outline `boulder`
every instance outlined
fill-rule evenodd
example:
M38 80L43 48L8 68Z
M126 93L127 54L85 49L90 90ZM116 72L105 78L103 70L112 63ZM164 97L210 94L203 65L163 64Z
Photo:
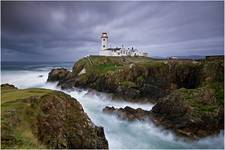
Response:
M110 114L114 114L115 115L119 118L123 120L131 121L135 121L140 120L138 121L143 121L150 118L150 111L146 111L141 109L141 108L134 109L128 106L127 106L124 108L118 108L110 107L106 106L103 110L103 112Z
M62 68L58 68L56 69L52 69L49 73L47 81L49 82L60 81L71 75L71 72L69 70Z

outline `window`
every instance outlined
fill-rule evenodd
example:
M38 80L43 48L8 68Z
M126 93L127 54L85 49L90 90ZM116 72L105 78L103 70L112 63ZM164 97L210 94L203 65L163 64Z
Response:
M105 41L105 39L102 40Z
M102 46L105 48L105 45Z

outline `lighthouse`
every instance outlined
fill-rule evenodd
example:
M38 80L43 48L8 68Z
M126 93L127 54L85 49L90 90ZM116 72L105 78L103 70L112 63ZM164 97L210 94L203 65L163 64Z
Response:
M103 32L101 38L102 42L102 46L101 49L104 50L108 49L108 36L106 32Z
M104 56L143 56L147 57L148 54L146 53L141 52L136 49L135 50L132 46L132 49L126 49L123 45L122 48L117 48L119 47L113 48L112 49L111 45L109 49L108 44L108 36L107 32L103 32L101 35L101 48L99 52L99 55Z

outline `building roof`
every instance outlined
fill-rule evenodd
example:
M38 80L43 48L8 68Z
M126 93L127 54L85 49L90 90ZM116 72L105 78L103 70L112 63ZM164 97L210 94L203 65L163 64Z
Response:
M107 49L106 50L116 51L122 49L120 48L109 48Z

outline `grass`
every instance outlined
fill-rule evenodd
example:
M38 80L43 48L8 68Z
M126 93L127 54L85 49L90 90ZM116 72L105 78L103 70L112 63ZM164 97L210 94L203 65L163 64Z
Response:
M2 132L1 137L2 139L1 144L1 148L46 148L45 146L38 142L37 138L34 136L32 123L39 111L34 107L32 107L30 101L26 99L32 96L37 96L39 97L52 92L51 90L35 88L20 90L22 89L12 89L2 88L1 91L1 130Z
M136 87L138 86L133 82L129 81L124 81L120 83L122 84L120 85L122 85L129 88Z
M23 99L33 96L41 96L50 92L52 91L50 90L45 89L33 88L23 90L19 89L6 89L2 88L1 91L2 92L1 99L1 104L7 102L19 99Z
M106 73L110 71L114 71L124 66L128 67L131 65L129 64L134 64L139 65L143 67L148 66L159 66L159 67L164 64L163 61L160 61L154 60L148 57L131 57L127 56L121 57L113 57L95 56L90 56L89 58L93 63L91 66L87 58L84 58L78 61L77 63L81 64L79 65L83 65L85 64L86 69L91 72L102 73Z
M200 95L204 94L204 91L207 89L202 88L192 89L188 89L182 88L178 90L180 91L178 92L181 92L185 101L189 103L193 109L194 108L197 112L213 112L218 108L218 104L216 102L211 104L207 104L200 101L198 100L202 98L201 97Z
M212 86L214 90L217 101L221 104L224 104L224 88L223 84L221 84L217 82L216 82L212 84Z
M217 110L218 106L212 105L213 106L209 105L200 105L198 106L200 111L209 112L213 112L216 108Z
M97 72L102 73L107 73L109 71L114 71L118 69L118 67L119 69L121 65L113 64L98 64L100 65L96 65L92 68Z
M148 57L133 57L125 56L121 57L107 56L108 57L104 56L89 56L90 60L92 61L94 65L105 64L112 64L121 65L125 65L133 63L144 63L152 61L154 59L152 59ZM88 63L86 64L90 64L88 60L88 58L83 58L78 61L78 63L83 64ZM156 61L155 59L154 61Z

